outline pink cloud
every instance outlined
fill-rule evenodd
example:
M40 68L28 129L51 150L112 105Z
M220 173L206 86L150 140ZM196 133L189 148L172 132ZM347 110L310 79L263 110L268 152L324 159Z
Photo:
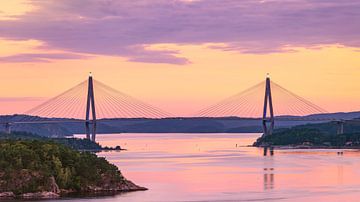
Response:
M0 37L16 40L34 39L42 41L50 48L79 53L106 55L126 57L131 61L157 63L186 64L190 62L188 59L177 56L176 52L148 50L144 49L144 45L162 43L192 44L213 43L221 43L228 44L221 49L246 53L263 54L288 50L283 48L291 46L310 47L321 45L336 44L360 48L360 40L359 36L360 28L360 2L355 0L333 1L311 0L295 0L291 1L217 0L188 1L172 0L155 0L151 1L139 0L124 0L120 1L110 0L66 0L62 1L52 0L47 1L31 0L37 9L25 15L17 21L0 21ZM40 57L31 57L35 60L44 60L54 58L51 55ZM19 61L16 57L28 59L29 55L14 56L13 62ZM66 57L59 57L55 59L69 59Z

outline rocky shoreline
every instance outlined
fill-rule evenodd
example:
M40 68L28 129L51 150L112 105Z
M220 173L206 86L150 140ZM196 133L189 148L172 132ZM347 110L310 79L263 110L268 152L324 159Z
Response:
M63 197L68 197L81 195L82 196L91 196L102 195L100 196L114 195L119 193L137 191L145 191L149 189L139 186L128 180L124 179L121 183L111 184L107 184L101 187L95 186L87 187L80 191L68 190L62 189L60 190L56 183L51 185L52 186L47 189L51 191L44 191L28 193L18 194L18 195L13 192L9 191L5 192L0 192L0 200L23 199L29 200L30 199L57 199Z

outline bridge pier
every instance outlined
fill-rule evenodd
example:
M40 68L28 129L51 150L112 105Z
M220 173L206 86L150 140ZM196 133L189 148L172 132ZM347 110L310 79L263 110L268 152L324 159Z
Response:
M85 123L85 127L86 139L90 139L91 138L90 129L90 125L89 121L86 121Z
M274 147L270 146L267 146L263 148L263 156L267 156L268 154L268 150L271 157L272 156L274 155Z
M274 147L270 147L270 155L273 156L274 154Z
M5 132L6 134L10 134L11 132L11 124L9 123L5 123Z
M94 121L92 125L93 125L92 132L92 139L91 139L94 143L96 140L96 124L97 126L96 121Z
M269 74L267 74L265 92L264 104L263 113L262 125L263 129L263 136L271 135L273 131L274 127L274 116L272 99L271 90L271 84ZM268 106L269 104L269 112L270 117L267 117Z
M337 129L337 134L339 135L344 134L344 124L345 122L341 120L342 121L337 121L338 128Z

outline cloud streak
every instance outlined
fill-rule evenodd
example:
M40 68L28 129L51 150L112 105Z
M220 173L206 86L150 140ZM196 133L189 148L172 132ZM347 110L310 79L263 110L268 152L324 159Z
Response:
M60 59L62 60L85 59L90 57L78 54L64 53L35 53L27 54L20 54L2 57L0 57L0 62L8 63L12 63L17 62L15 63L38 62L49 62L52 60L56 60Z
M178 55L176 51L151 50L145 49L147 45L163 43L190 44L221 43L226 45L214 47L226 51L237 51L245 53L260 54L289 51L291 47L310 47L322 45L335 44L354 47L360 47L360 11L360 2L355 0L333 1L311 0L273 0L269 1L243 0L204 0L194 1L172 0L124 0L120 1L110 0L65 0L61 1L53 0L44 1L38 0L30 0L37 9L19 18L15 21L0 21L0 37L16 40L22 40L33 39L43 41L47 48L68 51L83 54L93 54L125 57L130 61L152 63L189 64L189 60ZM69 59L65 58L42 55L43 57L31 57L34 60L47 61L47 59ZM27 59L32 55L21 55L14 58L3 58L3 61L21 61L21 58Z

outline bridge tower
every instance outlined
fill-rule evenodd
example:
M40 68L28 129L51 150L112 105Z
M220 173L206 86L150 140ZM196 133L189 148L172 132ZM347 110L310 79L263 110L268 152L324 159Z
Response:
M274 127L274 116L272 99L271 90L271 86L270 77L268 73L266 79L264 104L263 113L262 125L263 129L263 136L271 135L273 131ZM269 118L268 115L268 106L269 108Z
M86 137L88 139L95 141L96 135L96 117L95 100L94 96L93 79L91 73L91 71L89 76L88 83L88 92L86 108L86 117L85 121ZM91 119L93 120L90 120L90 109L91 111ZM92 126L90 129L90 125Z

